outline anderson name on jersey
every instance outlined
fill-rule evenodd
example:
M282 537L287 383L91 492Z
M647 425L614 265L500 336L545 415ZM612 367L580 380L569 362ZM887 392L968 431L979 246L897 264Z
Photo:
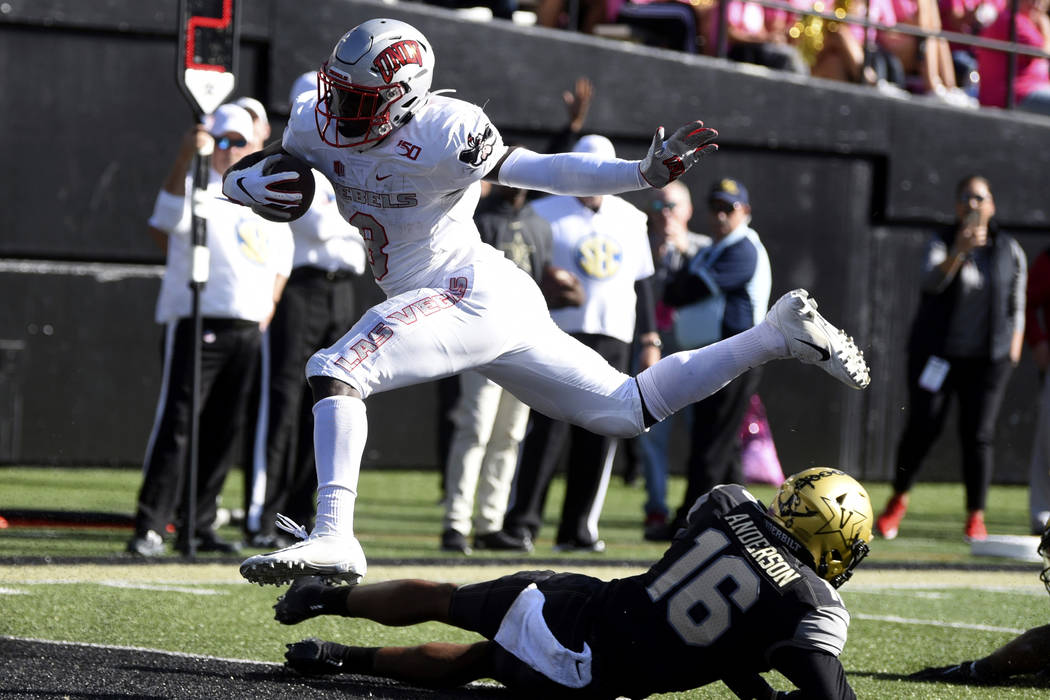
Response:
M684 528L662 559L642 575L610 582L594 600L590 618L594 627L586 638L594 651L595 677L602 686L631 697L691 688L732 675L765 672L771 668L770 655L784 645L839 655L846 641L849 615L838 593L798 557L806 555L800 544L764 512L764 507L739 485L717 487L697 501Z
M283 148L324 174L333 183L341 216L361 232L374 277L388 297L413 289L449 286L442 273L461 267L477 256L501 254L482 243L472 217L481 191L477 183L495 167L507 150L498 131L479 107L453 98L435 94L396 134L363 153L327 145L320 139L315 120L316 93L307 92L300 95L293 107L283 138Z

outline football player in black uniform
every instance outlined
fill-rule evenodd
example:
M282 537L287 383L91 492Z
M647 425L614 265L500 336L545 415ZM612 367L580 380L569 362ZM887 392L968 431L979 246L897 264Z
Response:
M962 684L991 685L1006 682L1013 676L1029 674L1040 674L1044 683L1050 675L1050 624L1029 629L984 657L946 666L925 668L910 675L910 680L932 681ZM1050 524L1044 531L1037 551L1045 563L1039 577L1050 593Z
M641 698L656 693L688 689L721 680L741 698L770 698L778 695L759 674L776 668L799 688L791 697L855 698L837 658L845 643L849 616L837 591L868 552L873 516L869 497L862 485L841 470L815 467L786 479L768 510L740 485L722 485L699 498L664 556L644 574L606 582L583 574L527 571L468 586L404 579L355 587L329 586L316 577L298 578L275 606L277 621L290 625L323 613L364 618L394 627L436 620L481 634L486 640L471 644L427 643L420 646L365 648L312 639L288 645L287 666L303 673L353 673L391 678L424 686L452 686L491 677L528 696L607 698Z

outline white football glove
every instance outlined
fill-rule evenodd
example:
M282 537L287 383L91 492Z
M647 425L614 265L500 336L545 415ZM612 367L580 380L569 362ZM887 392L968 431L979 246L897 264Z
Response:
M703 127L703 121L694 121L676 130L668 140L664 142L664 130L662 126L657 129L647 155L639 164L640 174L651 187L662 188L682 175L703 157L718 150L717 144L709 143L719 135L714 129Z
M299 174L294 171L285 171L265 175L264 170L270 161L279 156L271 155L243 169L228 172L224 179L222 191L226 197L236 202L253 208L260 206L271 208L293 208L299 204L303 194L296 192L275 190L270 187L279 183L299 180Z

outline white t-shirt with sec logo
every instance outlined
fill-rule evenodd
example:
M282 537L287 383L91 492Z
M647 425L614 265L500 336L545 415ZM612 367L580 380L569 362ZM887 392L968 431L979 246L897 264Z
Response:
M630 344L634 334L636 307L635 281L649 277L655 273L647 232L647 220L645 214L619 196L605 195L597 211L592 210L573 196L553 196L541 198L532 203L535 210L551 224L553 236L552 264L570 271L580 279L586 296L586 302L580 307L568 307L552 311L551 315L560 328L568 332L608 335Z

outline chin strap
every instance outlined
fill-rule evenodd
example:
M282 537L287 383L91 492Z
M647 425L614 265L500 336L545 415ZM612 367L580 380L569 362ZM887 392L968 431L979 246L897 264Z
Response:
M833 577L829 582L836 589L840 587L852 577L854 568L870 553L870 549L864 540L857 540L851 548L852 556L850 563L843 572Z

